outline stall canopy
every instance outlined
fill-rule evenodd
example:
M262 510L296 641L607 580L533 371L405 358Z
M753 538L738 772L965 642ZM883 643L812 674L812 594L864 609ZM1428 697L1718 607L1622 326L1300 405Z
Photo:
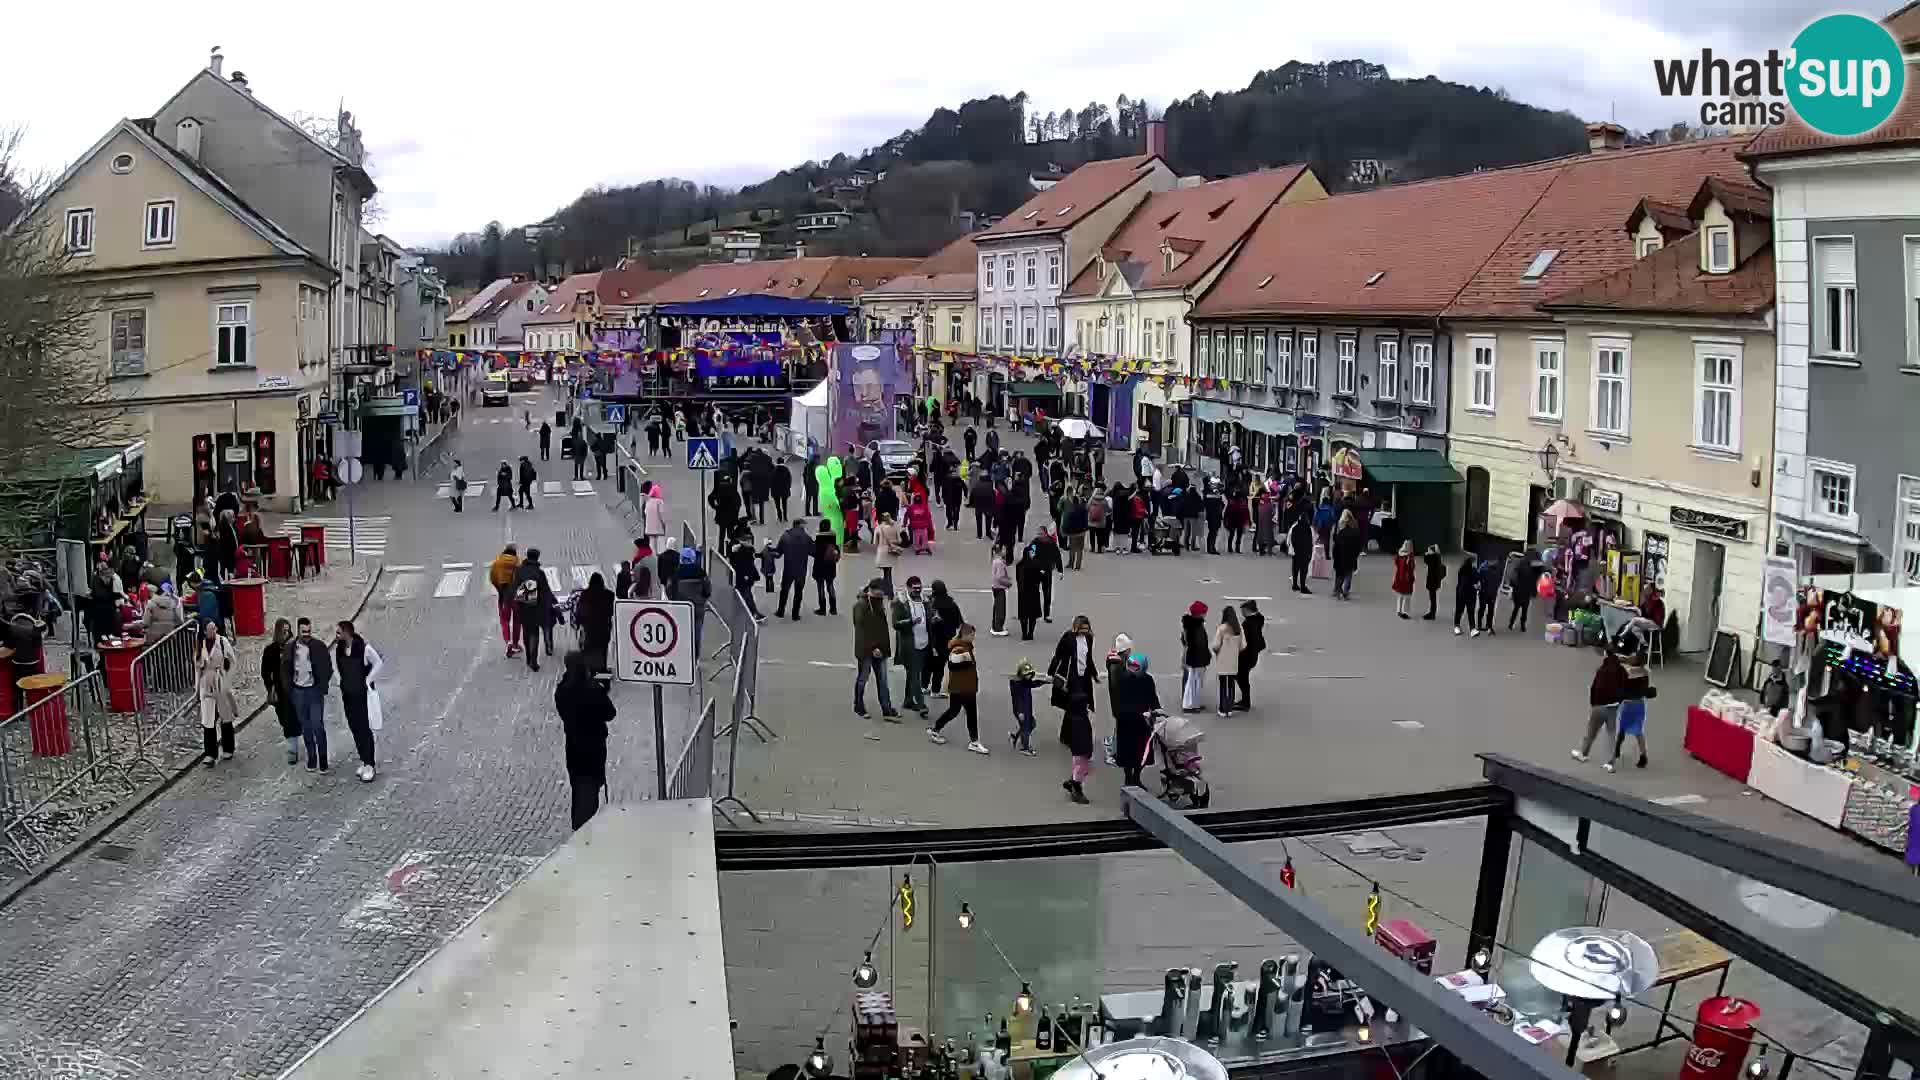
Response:
M1465 482L1439 451L1422 449L1403 450L1387 449L1364 450L1361 455L1367 475L1376 483L1456 484Z
M1034 380L1014 382L1008 389L1008 394L1014 397L1043 398L1056 398L1062 396L1059 386L1050 382Z
M660 306L655 310L658 315L720 318L737 317L765 317L772 318L845 316L851 310L846 306L827 302L757 294L744 294Z

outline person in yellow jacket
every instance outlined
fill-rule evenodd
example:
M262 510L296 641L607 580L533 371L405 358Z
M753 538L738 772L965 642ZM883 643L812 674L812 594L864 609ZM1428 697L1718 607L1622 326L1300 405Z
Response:
M499 623L509 658L517 654L519 636L513 596L513 588L520 561L515 544L508 544L490 564L488 573L489 581L496 591Z

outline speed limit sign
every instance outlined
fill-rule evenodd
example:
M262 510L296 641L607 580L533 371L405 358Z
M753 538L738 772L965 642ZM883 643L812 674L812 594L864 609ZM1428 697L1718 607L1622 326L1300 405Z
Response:
M622 681L639 683L691 685L695 682L694 607L690 602L622 601L616 604L616 675Z

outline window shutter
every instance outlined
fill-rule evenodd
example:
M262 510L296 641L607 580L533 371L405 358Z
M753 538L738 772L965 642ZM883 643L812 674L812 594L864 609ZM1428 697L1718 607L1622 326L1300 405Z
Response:
M1820 285L1851 285L1855 283L1854 245L1852 239L1824 239L1817 242L1817 271Z

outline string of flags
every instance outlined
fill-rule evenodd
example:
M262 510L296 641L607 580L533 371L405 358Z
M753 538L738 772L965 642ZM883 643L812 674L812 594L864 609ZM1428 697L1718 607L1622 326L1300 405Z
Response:
M721 355L731 359L781 360L811 364L825 362L837 343L830 341L817 344L756 345L744 348L711 349L696 347L643 350L613 349L563 350L418 349L418 360L444 366L473 363L504 367L516 364L577 364L623 367L646 362L669 365L684 370L699 357ZM1028 356L978 353L913 345L904 349L917 359L961 365L963 375L975 367L1025 381L1063 374L1121 383L1137 376L1159 382L1165 388L1225 389L1234 385L1234 380L1218 376L1196 375L1174 370L1174 363L1168 360L1103 356Z

